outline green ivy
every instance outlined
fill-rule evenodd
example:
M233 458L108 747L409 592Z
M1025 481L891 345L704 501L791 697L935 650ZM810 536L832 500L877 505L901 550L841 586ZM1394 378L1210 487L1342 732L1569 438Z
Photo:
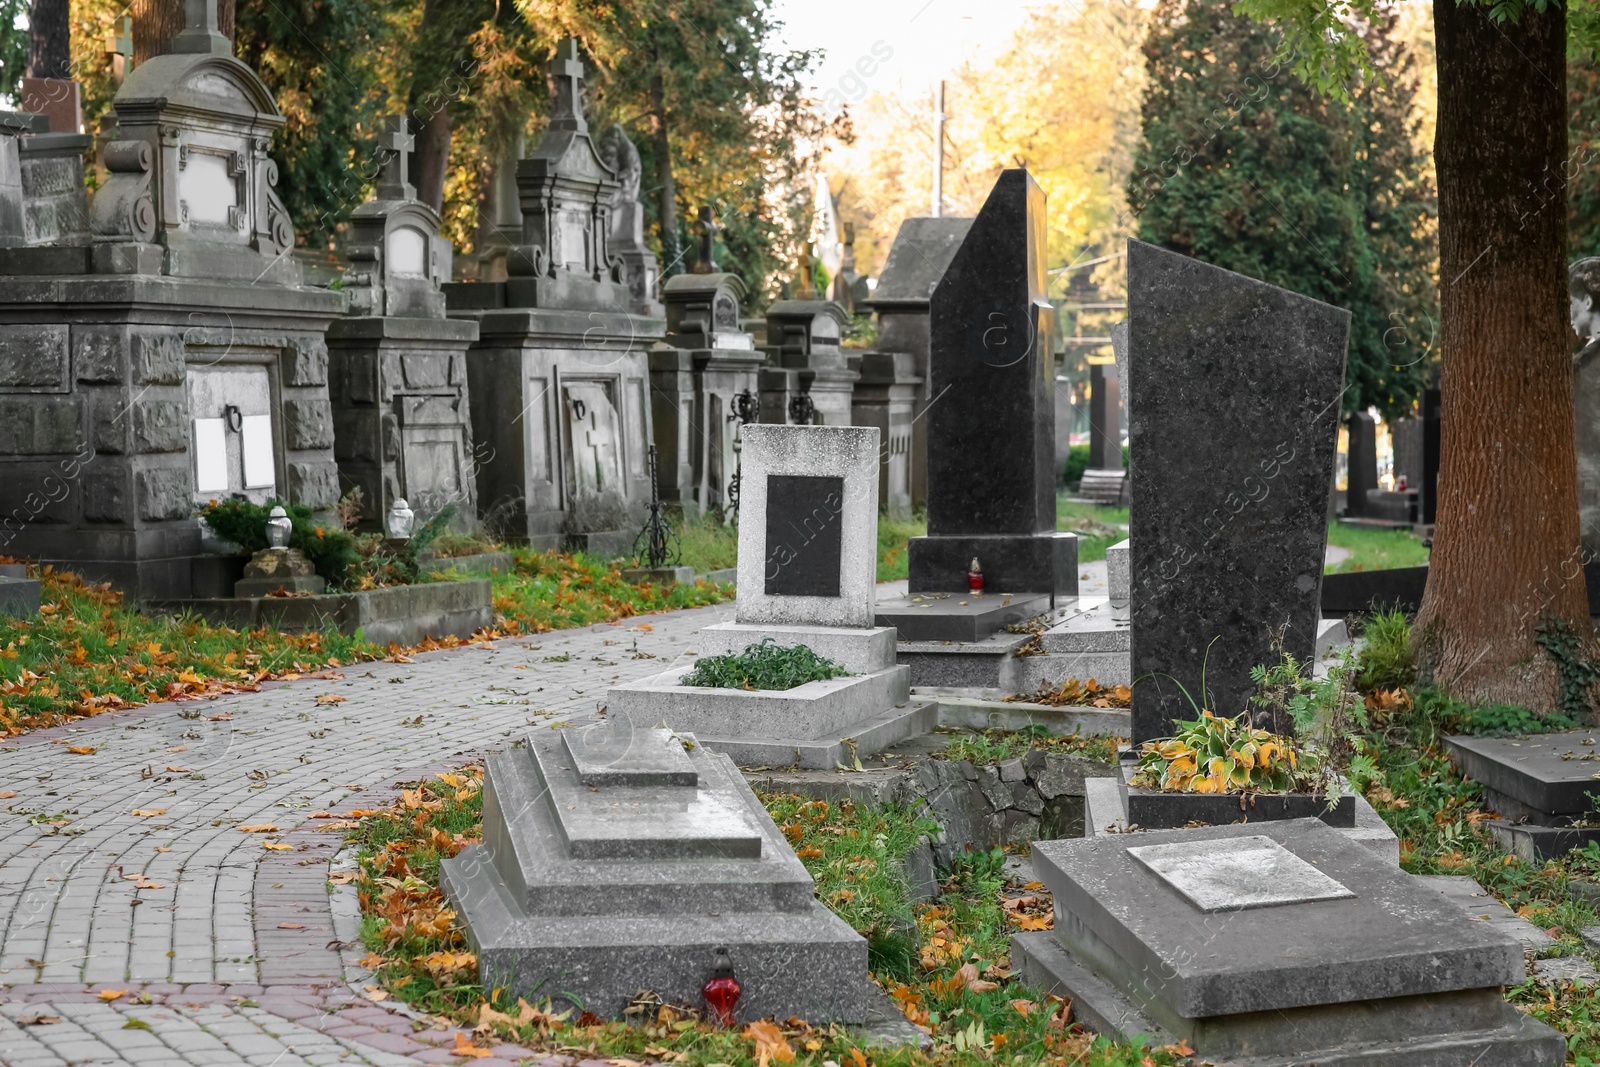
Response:
M1590 708L1590 693L1600 677L1600 666L1590 655L1583 638L1565 620L1547 614L1535 627L1536 640L1552 659L1557 667L1560 685L1560 710L1567 717L1581 721L1587 718Z

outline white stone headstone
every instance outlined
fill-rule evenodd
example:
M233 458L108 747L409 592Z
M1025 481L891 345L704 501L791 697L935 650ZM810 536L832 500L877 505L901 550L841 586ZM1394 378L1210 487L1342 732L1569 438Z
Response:
M1238 910L1355 897L1349 889L1267 836L1255 836L1130 847L1127 852L1202 911Z

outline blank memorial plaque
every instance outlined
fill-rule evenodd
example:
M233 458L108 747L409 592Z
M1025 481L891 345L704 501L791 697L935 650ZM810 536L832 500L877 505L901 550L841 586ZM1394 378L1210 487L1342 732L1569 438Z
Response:
M842 560L843 477L832 476L769 475L767 481L765 594L772 595L839 597Z

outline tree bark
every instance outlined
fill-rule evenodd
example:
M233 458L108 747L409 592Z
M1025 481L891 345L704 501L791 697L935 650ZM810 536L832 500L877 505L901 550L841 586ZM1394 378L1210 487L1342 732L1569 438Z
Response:
M133 19L134 67L157 55L166 54L173 38L185 27L185 0L131 0L130 13ZM219 30L231 40L235 38L235 0L219 0Z
M652 77L650 85L650 106L651 130L655 145L658 192L658 211L662 252L662 277L668 277L684 272L682 248L679 243L676 204L676 187L672 164L671 149L664 98L664 84L662 75L658 71Z
M26 75L37 78L70 79L72 75L70 51L70 0L31 0L29 20L30 30L30 48Z
M1544 618L1563 619L1587 639L1590 632L1579 535L1571 360L1568 341L1566 290L1566 41L1564 8L1553 4L1541 14L1524 5L1519 21L1493 24L1486 5L1434 0L1439 106L1435 150L1439 197L1442 400L1438 515L1430 573L1415 632L1422 675L1464 700L1515 702L1539 709L1555 708L1560 686L1554 662L1536 643L1534 627Z

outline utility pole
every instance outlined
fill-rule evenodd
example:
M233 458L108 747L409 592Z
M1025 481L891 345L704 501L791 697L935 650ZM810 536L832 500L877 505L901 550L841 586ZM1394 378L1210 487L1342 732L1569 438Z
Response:
M935 96L934 125L933 182L932 192L931 215L935 217L942 217L944 149L945 103L945 83L942 79L938 82Z

